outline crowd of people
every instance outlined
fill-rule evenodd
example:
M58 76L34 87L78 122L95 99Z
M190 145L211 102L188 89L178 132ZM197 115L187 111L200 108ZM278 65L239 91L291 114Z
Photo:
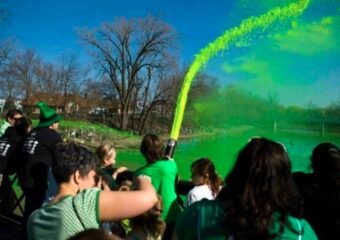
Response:
M286 149L282 144L263 137L252 138L240 149L233 168L223 182L216 171L214 163L210 158L199 158L191 164L191 181L193 186L187 194L183 205L176 189L179 179L178 169L175 160L164 155L164 142L156 135L148 134L143 137L139 150L145 159L145 165L134 171L133 176L128 179L119 180L117 176L129 170L125 167L116 168L116 150L112 144L103 143L93 152L83 146L73 142L64 142L58 132L58 127L61 116L42 101L36 105L40 110L39 123L32 130L32 122L20 111L15 109L8 112L0 141L0 173L2 177L0 184L0 193L4 193L11 188L10 175L16 174L25 197L25 205L23 221L24 239L80 240L91 239L164 240L223 239L243 240L290 239L310 240L317 239L340 239L340 151L338 146L329 142L321 143L314 148L311 159L312 173L297 172L292 173L290 160ZM1 194L1 203L5 202L6 194Z

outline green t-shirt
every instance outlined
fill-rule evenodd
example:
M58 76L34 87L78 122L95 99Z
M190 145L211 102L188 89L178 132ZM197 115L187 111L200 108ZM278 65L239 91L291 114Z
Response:
M58 240L65 240L83 230L91 228L99 228L99 195L100 189L92 188L81 192L74 197L70 196L67 196L58 202L54 204L47 205L33 212L29 218L27 228L28 239L31 240L39 239Z
M185 240L200 239L209 240L225 240L229 236L228 231L225 225L225 214L221 202L217 200L206 200L206 199L195 203L183 211L179 216L176 222L175 230L178 240ZM275 240L317 240L316 235L307 221L289 216L286 221L282 234L273 239ZM277 233L279 230L279 223L278 216L274 215L274 222L270 233Z
M0 137L4 134L7 128L11 126L11 125L6 121L4 122L0 125Z
M170 223L174 222L177 216L180 211L180 207L177 201L177 195L175 189L175 183L178 172L177 166L174 160L159 160L151 164L148 164L141 168L136 170L134 176L145 175L150 176L152 184L157 192L162 198L163 208L162 217L166 223Z

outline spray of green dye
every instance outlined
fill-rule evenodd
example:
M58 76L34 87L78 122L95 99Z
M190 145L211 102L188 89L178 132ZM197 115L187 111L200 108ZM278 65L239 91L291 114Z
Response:
M265 28L278 21L297 16L301 14L307 7L309 3L309 0L298 0L300 1L281 8L277 7L258 17L251 17L245 20L237 27L228 30L221 36L200 51L196 56L186 75L176 103L175 117L174 118L170 138L177 141L179 134L183 118L187 100L188 93L192 82L199 70L214 56L221 51L227 50L231 42L232 42L245 35L250 33L256 29Z

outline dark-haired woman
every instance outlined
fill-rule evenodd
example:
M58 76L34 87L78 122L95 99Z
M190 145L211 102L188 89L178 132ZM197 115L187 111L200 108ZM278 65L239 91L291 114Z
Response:
M59 188L58 192L52 202L45 206L33 212L28 221L28 239L37 239L64 240L86 229L99 227L101 221L110 221L128 218L139 215L152 208L158 199L148 177L142 176L136 178L137 190L128 192L110 191L102 191L98 188L93 188L96 184L96 170L99 165L99 161L93 153L82 146L72 143L62 143L57 146L52 164L52 171Z
M300 199L291 175L291 168L289 159L284 147L280 144L265 138L258 138L250 140L239 152L234 168L226 178L224 187L221 191L217 199L211 201L203 200L192 205L183 212L177 219L174 239L206 239L260 240L275 239L282 239L311 240L317 239L315 233L307 222L299 217L299 211Z
M320 240L336 239L340 239L340 149L334 144L328 142L324 142L317 145L313 150L311 161L313 172L311 173L306 173L298 172L293 175L299 189L304 199L304 212L303 217L308 220L318 236Z

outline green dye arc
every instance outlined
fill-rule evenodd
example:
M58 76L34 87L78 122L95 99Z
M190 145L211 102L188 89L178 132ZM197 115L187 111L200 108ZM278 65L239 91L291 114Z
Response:
M301 14L307 7L310 1L311 0L299 0L299 1L282 8L278 7L273 9L266 13L258 17L251 17L245 20L237 27L232 28L228 30L214 41L204 48L197 54L184 79L176 104L176 109L170 136L171 139L177 140L180 132L181 125L183 120L187 99L191 84L196 75L203 66L214 56L221 51L227 50L231 42L236 40L241 37L252 32L254 29L265 28L278 21L297 16Z

